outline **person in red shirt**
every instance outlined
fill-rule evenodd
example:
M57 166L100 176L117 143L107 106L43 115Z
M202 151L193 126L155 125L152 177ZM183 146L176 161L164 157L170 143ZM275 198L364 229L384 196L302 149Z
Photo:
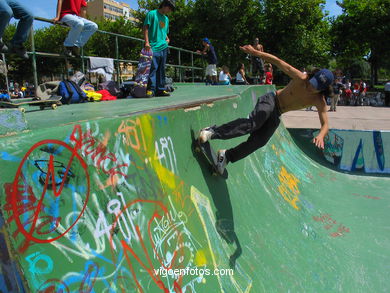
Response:
M64 54L69 57L73 57L79 55L79 48L84 46L90 37L95 33L98 28L97 24L91 21L86 19L86 10L87 4L85 0L58 0L57 7L57 12L56 16L53 20L54 24L59 22L64 23L71 28L69 32L67 37L64 42Z
M265 77L265 84L271 85L273 84L273 80L272 65L270 64L266 64L265 67L265 72L266 70Z

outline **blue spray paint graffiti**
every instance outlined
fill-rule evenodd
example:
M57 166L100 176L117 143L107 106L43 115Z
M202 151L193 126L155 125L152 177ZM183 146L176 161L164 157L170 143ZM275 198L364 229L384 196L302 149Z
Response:
M360 170L369 173L373 173L390 174L390 164L388 159L386 162L386 155L390 157L390 132L384 131L365 131L343 130L330 130L325 140L325 147L323 154L326 159L334 165L345 171L356 171ZM319 131L313 131L313 136L317 135Z

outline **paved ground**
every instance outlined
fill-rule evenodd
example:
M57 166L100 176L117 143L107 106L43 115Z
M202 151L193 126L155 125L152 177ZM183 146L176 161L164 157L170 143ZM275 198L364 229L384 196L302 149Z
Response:
M376 107L364 106L360 107L346 106L337 106L337 112L328 112L330 128L337 129L364 130L390 130L390 107ZM282 115L282 119L286 128L320 128L320 123L318 117L317 111L310 111L300 110L286 113Z

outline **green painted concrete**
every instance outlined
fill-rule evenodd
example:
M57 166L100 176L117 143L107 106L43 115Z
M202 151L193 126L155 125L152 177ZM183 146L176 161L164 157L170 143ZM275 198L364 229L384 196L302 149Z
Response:
M390 275L389 188L390 178L349 175L334 171L315 162L299 149L285 128L281 125L267 146L242 161L229 165L229 180L212 176L207 165L192 148L192 136L200 128L247 115L253 107L257 97L271 89L264 87L188 87L179 87L171 99L129 100L107 103L65 106L57 111L47 111L46 122L39 119L40 112L27 112L26 117L31 131L0 138L1 156L1 211L5 221L4 232L9 250L27 292L293 292L388 292ZM155 271L164 268L183 269L184 276L157 276ZM214 148L230 147L240 142L243 137L227 141L212 141ZM215 269L234 269L233 275L212 275ZM210 275L193 274L202 270Z

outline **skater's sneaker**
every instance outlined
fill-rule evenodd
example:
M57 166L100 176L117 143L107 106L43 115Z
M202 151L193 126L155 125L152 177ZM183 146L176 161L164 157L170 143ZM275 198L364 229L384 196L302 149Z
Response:
M227 163L226 154L226 150L219 150L217 153L217 169L219 174L222 175L223 175L226 166L228 162Z
M201 143L205 143L209 140L210 140L212 136L214 133L213 129L210 127L206 127L201 130L199 136L199 140Z

